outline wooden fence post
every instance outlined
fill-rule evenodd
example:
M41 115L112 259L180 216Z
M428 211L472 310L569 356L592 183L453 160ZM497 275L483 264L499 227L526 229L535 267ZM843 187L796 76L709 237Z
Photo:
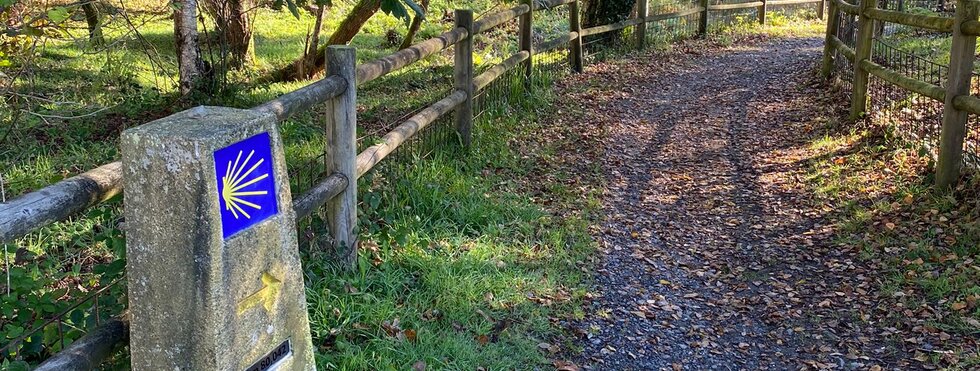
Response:
M579 35L570 41L569 55L570 63L572 70L577 73L582 73L584 64L583 51L583 45L581 31L582 30L580 20L579 0L575 0L569 4L569 24L571 32L575 32Z
M327 48L326 57L327 76L336 75L347 81L347 90L328 102L328 111L325 130L328 143L326 151L327 173L338 173L344 175L348 181L347 187L327 204L329 229L334 240L334 251L338 256L341 266L348 270L356 267L358 238L355 228L357 224L357 181L356 158L357 154L356 135L356 79L355 72L356 52L354 48L348 46L332 45Z
M454 70L454 88L466 91L466 99L458 105L455 111L455 126L465 148L470 147L472 132L474 87L473 82L473 50L472 46L473 36L473 11L468 9L456 9L455 14L455 27L467 29L467 36L455 45Z
M850 118L853 120L859 119L866 110L869 74L862 66L862 61L869 59L871 55L874 29L874 20L867 16L867 10L874 8L877 0L861 0L859 6L859 15L856 40L855 55L853 66L854 71L853 76Z
M534 0L522 0L521 3L529 6L529 10L520 17L519 24L519 44L520 50L529 52L528 58L524 63L525 87L529 92L532 85L532 80L533 66L532 61L533 57L532 42L532 24L534 5Z
M710 0L700 0L701 12L699 19L698 33L700 37L705 37L707 33L707 29L709 17L709 9Z
M821 73L824 79L829 79L833 70L833 66L834 62L833 57L835 50L830 41L836 36L840 21L840 14L836 7L835 3L831 1L828 4L830 14L830 18L828 19L826 32L823 58L822 63Z
M762 0L762 4L758 9L758 20L760 25L765 25L766 23L767 4L767 0Z
M636 34L636 40L638 50L643 50L645 48L647 23L646 20L649 14L648 0L637 0L637 17L643 21L637 25Z
M942 127L938 160L936 170L936 187L943 190L952 188L957 182L962 159L963 144L966 131L966 124L969 116L968 112L956 109L953 102L956 97L962 95L969 95L970 91L976 46L976 36L965 35L961 28L963 23L970 20L976 20L980 14L980 7L976 1L964 0L959 0L956 5L949 65L944 106Z

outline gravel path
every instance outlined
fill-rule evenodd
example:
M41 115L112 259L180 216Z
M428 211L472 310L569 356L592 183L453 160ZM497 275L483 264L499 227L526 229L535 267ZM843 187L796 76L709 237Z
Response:
M862 368L875 363L874 354L885 352L867 331L823 310L842 287L854 290L839 278L866 274L849 256L823 244L830 232L822 223L822 212L808 205L805 187L800 185L805 159L801 122L810 112L810 99L823 88L811 82L821 54L822 41L811 37L757 42L750 46L705 50L694 46L665 60L654 56L595 66L577 82L579 90L571 93L586 101L581 124L605 128L603 168L608 187L603 199L605 223L597 233L603 253L595 275L595 294L583 320L575 325L583 348L577 363L587 369L695 369L795 369L803 367ZM850 329L838 335L836 326Z

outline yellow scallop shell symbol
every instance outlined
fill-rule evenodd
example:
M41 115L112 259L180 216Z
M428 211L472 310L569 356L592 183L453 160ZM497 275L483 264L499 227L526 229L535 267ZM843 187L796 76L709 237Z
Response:
M265 195L269 192L264 190L258 191L242 191L240 190L268 177L268 173L259 175L249 178L253 171L263 163L265 159L260 159L246 171L242 172L248 165L255 152L253 149L246 157L244 161L239 166L243 151L239 151L235 161L229 161L226 173L222 180L223 185L221 195L224 201L225 208L230 211L237 220L240 214L249 219L252 217L244 210L243 205L257 210L262 208L260 205L244 200L250 196Z

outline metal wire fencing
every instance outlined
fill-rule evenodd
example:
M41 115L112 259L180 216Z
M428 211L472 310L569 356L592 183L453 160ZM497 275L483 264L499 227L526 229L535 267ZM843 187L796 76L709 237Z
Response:
M852 90L853 72L853 63L840 51L835 49L833 57L834 65L834 82L850 99L850 94ZM839 27L837 28L835 36L845 45L851 48L855 48L855 44L857 28L857 17L842 11L838 10L837 15L839 18Z
M900 137L910 142L921 145L935 157L938 152L943 116L943 102L907 90L873 75L869 77L867 119L871 124L888 126ZM948 65L938 62L932 52L905 49L901 46L904 38L941 41L948 38L950 34L883 22L878 22L872 42L871 61L904 76L944 88L948 78ZM980 166L980 118L970 114L964 145L964 161L975 167ZM837 50L834 55L834 82L849 94L855 66ZM839 11L840 25L835 34L845 45L854 49L857 29L857 17ZM954 10L950 7L945 8L936 2L917 2L883 1L882 9L911 11L911 6L922 8L927 5L935 9L946 9L949 13ZM971 95L980 96L980 74L974 71L971 86Z
M908 91L872 75L869 82L868 97L869 95L868 119L875 124L883 124L896 129L895 132L908 140L922 144L933 152L938 146L942 119L943 103L922 95ZM872 60L876 63L907 76L937 85L944 85L946 78L946 66L929 61L897 48L879 39L873 39Z

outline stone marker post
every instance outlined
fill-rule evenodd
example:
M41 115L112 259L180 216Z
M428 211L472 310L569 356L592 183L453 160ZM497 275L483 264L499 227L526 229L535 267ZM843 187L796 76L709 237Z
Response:
M292 203L281 141L273 115L220 107L199 107L123 132L121 144L125 193L129 304L132 317L130 350L133 370L315 370Z

